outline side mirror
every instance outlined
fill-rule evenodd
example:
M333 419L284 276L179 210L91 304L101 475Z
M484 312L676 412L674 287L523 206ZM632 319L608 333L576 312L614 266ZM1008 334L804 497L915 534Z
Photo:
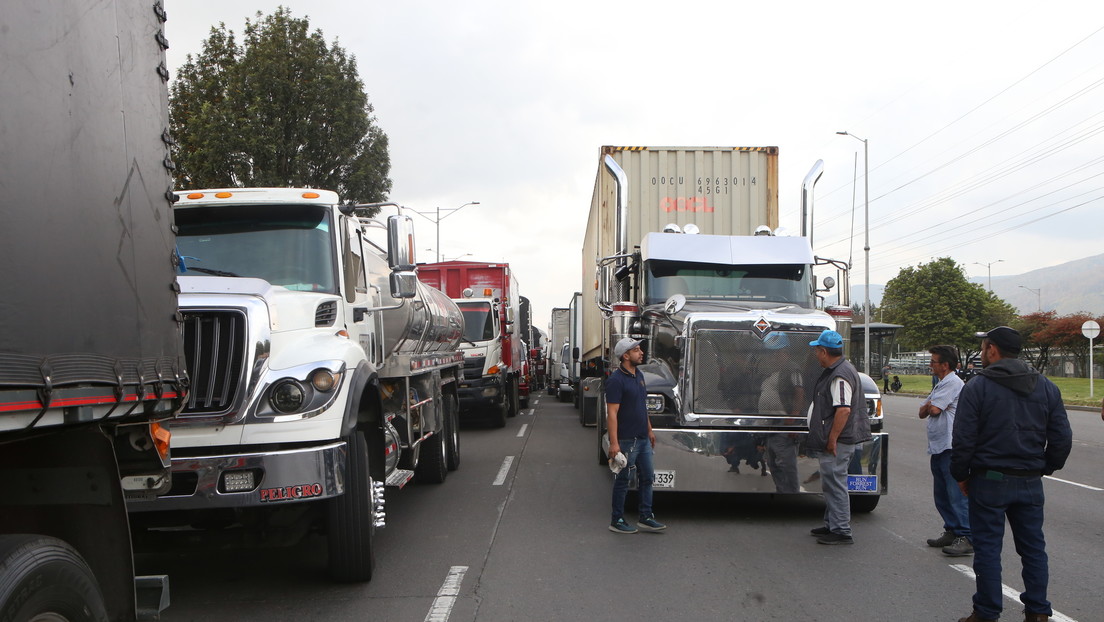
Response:
M664 309L665 314L670 315L677 313L685 307L686 303L686 299L684 295L680 294L674 294L665 302Z
M390 293L393 298L406 299L414 298L416 295L416 290L418 281L416 273L412 271L400 271L396 270L390 274L389 282L390 286Z
M387 223L388 237L388 263L392 271L401 271L405 272L412 271L416 268L416 258L412 218L407 216L393 215L388 217Z
M836 284L835 278L828 276L823 279L823 284L825 289L828 290L832 289Z

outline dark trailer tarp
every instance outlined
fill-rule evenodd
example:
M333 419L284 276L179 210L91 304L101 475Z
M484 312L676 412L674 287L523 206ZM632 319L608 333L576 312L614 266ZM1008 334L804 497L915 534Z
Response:
M153 41L162 27L151 2L144 11L120 11L113 2L83 3L43 2L5 2L0 5L0 182L0 390L15 387L113 382L118 371L129 384L141 373L147 382L182 369L172 258L174 243L167 158L167 87L158 70L165 56Z

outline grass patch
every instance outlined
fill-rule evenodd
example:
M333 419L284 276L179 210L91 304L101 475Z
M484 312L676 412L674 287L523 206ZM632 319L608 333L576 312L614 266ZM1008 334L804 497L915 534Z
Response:
M1062 393L1063 402L1068 405L1089 406L1095 407L1101 405L1101 400L1104 396L1104 379L1094 377L1093 384L1093 391L1094 397L1090 398L1089 393L1089 378L1050 378L1056 385ZM932 387L930 375L899 375L902 385L901 394L929 395ZM883 384L878 380L879 389Z

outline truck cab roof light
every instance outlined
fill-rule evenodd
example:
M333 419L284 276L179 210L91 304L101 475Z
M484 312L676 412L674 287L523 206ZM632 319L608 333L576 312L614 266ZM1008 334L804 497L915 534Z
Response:
M227 198L231 198L234 194L230 192L219 192L214 194L214 197L222 199Z
M320 197L320 194L316 192L305 192L300 195L304 198L309 199L316 199Z
M189 193L187 196L188 199L200 199L204 197L204 193L193 192L195 193Z

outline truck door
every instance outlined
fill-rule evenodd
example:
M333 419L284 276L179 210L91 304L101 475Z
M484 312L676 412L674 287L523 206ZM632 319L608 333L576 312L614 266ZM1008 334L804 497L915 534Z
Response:
M348 217L342 217L345 247L344 258L344 298L346 305L347 328L351 339L359 343L370 361L377 366L382 364L381 313L367 311L381 305L381 298L378 289L369 285L365 268L363 233L358 221Z

